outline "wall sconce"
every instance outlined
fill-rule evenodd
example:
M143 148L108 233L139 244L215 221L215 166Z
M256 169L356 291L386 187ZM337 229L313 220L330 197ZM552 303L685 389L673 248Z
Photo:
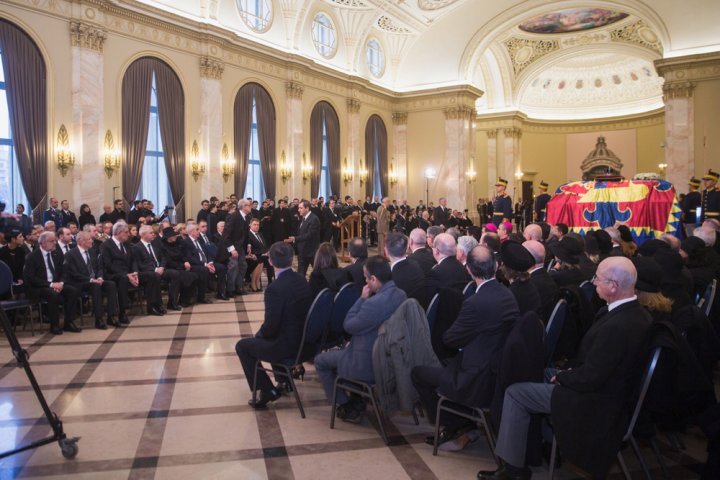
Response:
M198 145L196 140L194 140L191 150L191 173L193 177L195 182L197 182L201 174L205 173L206 169L205 165L200 158L199 149Z
M222 161L222 174L224 182L227 183L230 177L234 175L235 171L235 159L230 158L228 146L224 143L221 151Z
M524 175L524 172L523 172L519 170L515 173L515 177L517 181L523 180L522 179Z
M113 172L120 169L120 154L114 145L114 140L111 131L107 130L104 141L104 169L108 179L112 178Z
M304 185L310 177L312 172L312 166L307 162L305 153L303 153L302 169L302 173L303 183Z
M75 157L70 148L69 143L69 138L68 133L64 124L62 124L59 131L57 139L57 166L62 176L65 177L67 172L75 163Z
M291 165L287 161L284 149L281 154L280 171L281 177L284 184L287 180L292 177L292 169Z
M364 182L367 182L368 178L368 171L363 162L361 157L360 161L360 165L358 173L359 175L360 186L362 186Z
M667 163L661 163L657 165L661 170L664 175L666 168L667 170Z
M349 182L352 182L353 177L353 173L352 168L348 167L348 162L346 156L344 160L344 165L342 171L342 178L346 187Z
M389 183L391 188L395 186L398 182L398 175L393 165L391 162L388 176L389 178Z
M477 176L477 172L474 170L474 166L471 164L467 171L465 173L468 183L473 184L475 181Z

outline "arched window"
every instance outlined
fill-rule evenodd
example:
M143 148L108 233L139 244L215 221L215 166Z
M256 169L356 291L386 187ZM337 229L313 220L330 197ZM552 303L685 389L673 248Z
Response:
M237 4L242 18L249 27L253 30L261 33L268 30L272 22L273 11L272 8L272 2L269 0L237 0Z
M367 122L365 134L365 152L369 179L366 183L366 195L376 196L380 199L389 194L388 183L388 144L387 133L384 122L378 115L372 115Z
M234 117L235 133L234 138L236 165L235 191L244 193L244 197L251 197L260 202L266 198L275 198L276 178L275 153L276 123L275 108L269 93L257 83L248 83L239 90L236 96L234 108Z
M323 57L328 58L332 57L335 53L337 48L336 31L335 27L329 16L321 12L316 15L313 20L311 30L313 43L316 49Z
M312 198L323 196L326 200L331 194L340 195L341 168L340 163L340 142L339 119L333 107L325 101L320 101L313 109L310 120L310 152L313 169L311 177L311 194Z
M379 42L375 38L369 40L366 47L366 61L369 69L375 77L380 77L383 75L385 67L385 59L383 50Z
M2 50L0 50L0 200L7 202L7 211L12 211L18 203L22 203L26 208L25 213L30 214L30 206L23 187L15 151L8 108L7 89L2 62Z

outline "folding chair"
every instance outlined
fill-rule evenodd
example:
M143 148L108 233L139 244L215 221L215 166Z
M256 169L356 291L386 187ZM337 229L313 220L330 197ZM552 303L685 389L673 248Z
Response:
M464 287L463 292L463 296L464 300L466 300L472 296L476 291L477 286L475 282L471 281Z
M439 299L439 295L437 292L432 298L430 303L426 311L426 315L430 331L432 332L437 316L438 311Z
M549 363L551 361L562 331L568 312L568 305L566 299L560 299L556 304L552 312L546 327L545 348L546 346L546 362Z
M714 303L716 295L717 289L717 279L713 279L706 289L704 294L697 303L698 308L700 308L706 316L706 317L710 318L710 312Z

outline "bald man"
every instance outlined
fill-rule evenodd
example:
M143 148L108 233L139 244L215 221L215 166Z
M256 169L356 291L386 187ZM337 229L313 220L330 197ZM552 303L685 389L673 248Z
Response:
M528 241L533 240L538 241L538 242L542 240L542 229L538 224L534 224L527 225L523 232L524 239Z
M453 288L462 292L464 288L471 279L465 267L456 259L456 241L452 235L445 233L440 233L434 238L432 250L435 259L437 263L431 270L426 278L427 292L426 298L431 300L434 295L439 292L440 288Z
M516 383L506 390L495 453L505 462L505 466L494 472L479 471L479 479L496 479L500 478L521 479L530 478L531 472L525 465L528 426L532 415L537 413L550 414L559 449L567 460L585 470L593 477L605 477L619 449L627 424L628 407L633 387L641 372L638 367L638 357L652 320L648 312L638 303L635 291L637 273L631 261L623 257L609 257L599 264L594 281L599 297L608 303L607 309L603 308L594 324L585 335L579 349L574 368L558 372L548 383Z
M530 276L530 282L536 287L541 299L541 308L539 314L544 323L547 323L557 301L559 296L559 288L544 266L544 262L546 257L546 251L544 245L540 242L536 240L528 240L522 244L532 255L535 261L535 265L529 270Z

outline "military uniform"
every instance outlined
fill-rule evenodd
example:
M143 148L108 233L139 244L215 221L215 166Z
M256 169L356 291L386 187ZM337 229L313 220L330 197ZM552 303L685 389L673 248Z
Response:
M681 205L682 213L682 222L685 227L685 232L688 236L692 235L697 223L696 209L702 205L702 197L698 189L700 185L700 180L693 178L689 181L690 191L684 197Z
M511 198L505 191L501 194L496 196L493 202L493 212L492 223L497 226L505 219L510 222L513 217L513 207ZM505 179L499 178L495 186L502 186L507 187L508 183Z
M720 191L717 187L716 183L720 177L719 173L709 170L707 174L703 178L704 181L710 181L714 182L712 185L707 187L702 193L701 215L700 222L702 222L707 219L716 219L720 220Z
M53 221L56 226L56 232L63 226L63 218L60 210L50 207L43 212L42 221L44 225L48 221Z
M535 197L534 214L535 220L539 222L546 220L547 208L547 204L552 197L547 193L548 186L547 182L541 181L540 186L541 193Z

